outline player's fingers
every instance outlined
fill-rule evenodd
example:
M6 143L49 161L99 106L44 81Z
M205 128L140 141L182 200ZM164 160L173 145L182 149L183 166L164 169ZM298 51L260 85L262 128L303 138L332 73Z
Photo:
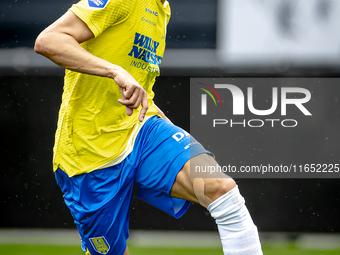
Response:
M121 93L125 99L129 99L135 92L135 87L133 86L126 86L126 87L121 89Z
M130 107L136 109L140 106L141 102L142 102L143 96L146 92L141 87L140 91L139 89L137 94L136 92L133 96L132 101Z
M142 99L141 104L142 108L139 115L139 120L142 121L143 121L143 120L148 109L148 103L147 94L144 90L145 93L142 94L144 94Z
M139 87L135 89L134 92L130 98L126 99L123 100L125 101L121 101L121 103L133 109L137 109L141 103L143 99L146 95L146 91L141 87Z
M142 106L139 118L140 121L144 121L143 120L148 109L147 92L141 87L134 89L134 93L132 94L130 98L126 98L126 92L125 94L122 90L123 99L118 99L118 102L126 106L126 112L128 116L132 115L133 111L133 109L137 109L140 105Z
M134 93L131 98L127 99L120 99L117 101L124 105L132 109L134 109L138 108L139 105L141 100L139 100L139 97L137 93Z
M125 104L127 104L126 100L127 101L126 99L118 99L118 102L126 106L126 114L129 116L131 116L133 112L133 109L129 108L129 106Z
M130 108L126 106L126 114L129 116L131 116L133 112L133 109Z
M118 102L122 104L131 108L131 105L132 107L135 103L137 99L138 96L135 92L130 98L126 98L124 94L123 97L123 99L118 99Z
M129 116L131 116L133 112L133 109L137 109L139 107L140 101L140 100L133 98L134 99L130 98L132 99L119 99L118 102L126 106L126 114Z

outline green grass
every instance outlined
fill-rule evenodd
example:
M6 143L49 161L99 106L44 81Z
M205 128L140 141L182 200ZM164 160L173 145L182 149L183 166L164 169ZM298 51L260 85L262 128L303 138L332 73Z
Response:
M7 254L8 255L84 255L84 254L81 249L80 246L64 246L34 245L0 245L0 254L3 255Z
M264 255L322 255L338 255L340 254L340 250L326 250L328 251L320 250L300 249L295 247L294 245L289 245L291 246L275 247L267 246L269 247L263 247L263 251Z
M76 246L55 246L27 245L0 245L0 255L62 255L83 255L80 247ZM191 249L169 248L145 248L135 247L129 246L130 255L198 255L223 254L221 249ZM322 255L340 255L340 250L327 251L298 249L293 245L290 246L280 247L272 247L268 246L263 248L264 255Z

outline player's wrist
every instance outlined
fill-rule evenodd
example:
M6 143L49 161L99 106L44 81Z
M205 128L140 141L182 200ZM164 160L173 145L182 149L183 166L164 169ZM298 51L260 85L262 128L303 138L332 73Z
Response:
M113 65L108 68L106 68L107 73L107 77L113 79L115 79L118 74L124 70L123 68L117 65L111 64Z

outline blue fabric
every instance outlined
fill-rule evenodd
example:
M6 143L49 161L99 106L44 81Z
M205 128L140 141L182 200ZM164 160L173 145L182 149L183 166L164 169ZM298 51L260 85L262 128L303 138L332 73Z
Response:
M71 212L80 233L84 250L88 249L91 254L96 254L99 248L94 244L105 243L109 251L102 254L123 254L126 247L126 241L129 236L128 230L129 224L129 208L132 194L133 186L137 186L136 196L174 217L178 218L182 216L189 207L190 202L181 199L171 198L170 192L177 175L184 165L190 158L202 153L209 153L198 142L182 129L166 121L155 116L150 118L144 125L137 136L133 150L129 156L120 164L69 178L60 168L56 172L56 179L64 195L65 202Z

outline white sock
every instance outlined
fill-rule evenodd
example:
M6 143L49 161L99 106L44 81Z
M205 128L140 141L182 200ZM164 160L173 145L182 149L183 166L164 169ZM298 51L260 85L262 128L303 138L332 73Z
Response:
M224 255L263 255L257 229L253 222L246 206L244 198L241 195L237 186L213 202L207 208L215 220L217 224L223 248Z

